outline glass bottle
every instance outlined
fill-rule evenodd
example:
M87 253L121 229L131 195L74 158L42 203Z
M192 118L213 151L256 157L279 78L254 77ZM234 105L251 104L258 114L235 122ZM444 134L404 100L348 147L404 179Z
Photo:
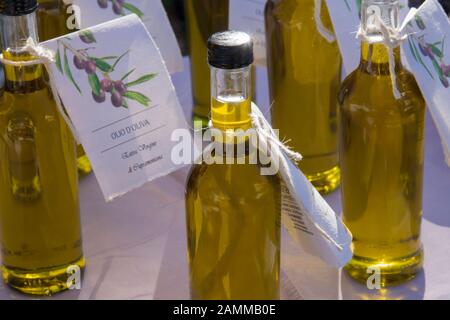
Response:
M208 126L210 109L210 96L209 67L207 61L207 39L214 33L228 29L228 18L229 0L199 0L191 1L185 1L185 9L187 21L188 31L189 53L191 65L192 90L194 106L193 113L193 120L202 122L204 127Z
M197 0L193 1L189 0L185 2L185 11L187 19L188 32L189 52L191 68L193 103L194 103L193 114L193 121L200 121L203 127L207 128L210 118L210 99L211 95L209 82L210 74L209 67L207 61L207 41L210 36L217 32L228 30L229 16L229 0ZM255 97L255 71L252 67L253 76L252 77L252 97Z
M393 94L392 74L390 73L388 49L383 43L379 25L374 17L377 13L387 26L394 28L398 27L399 4L397 0L362 0L362 29L367 35L367 41L361 42L361 60L358 68L345 79L339 94L340 110L340 161L342 173L342 195L344 220L354 237L353 243L354 257L346 267L347 272L355 279L365 281L373 273L379 270L382 287L412 278L422 266L423 255L420 237L420 230L422 214L422 191L423 179L425 103L417 84L413 75L403 67L400 56L400 47L394 48L396 86L400 94L399 99Z
M315 0L269 0L266 5L265 18L266 22L267 56L273 128L279 129L280 137L289 140L289 146L303 155L304 159L299 163L299 167L316 188L323 193L328 193L336 189L340 181L340 173L338 165L337 142L337 97L340 84L341 70L341 62L340 53L336 42L329 42L319 28L315 19ZM325 1L322 1L320 20L324 27L329 30L333 30L330 17L326 7Z
M251 64L253 60L252 43L250 38L246 33L229 31L213 35L209 41L209 62L211 66L212 122L213 128L221 133L222 141L215 140L224 150L222 155L214 155L224 163L217 161L212 164L203 163L192 168L188 179L186 196L188 247L190 270L191 294L193 299L279 299L280 243L280 180L278 175L266 176L260 174L262 163L252 164L249 160L251 153L248 148L249 140L239 141L235 138L235 130L248 130L251 126L250 112L251 104ZM246 150L240 153L235 150Z
M38 14L38 25L39 37L41 41L45 41L51 39L62 36L76 30L69 30L67 23L68 14L67 9L68 5L62 0L38 0L39 5ZM92 172L92 168L88 158L86 155L82 145L77 145L77 162L78 172L82 175L86 175Z
M75 146L73 136L58 111L54 100L44 78L44 67L39 64L28 66L19 66L5 65L5 87L0 99L0 192L2 196L0 203L0 228L2 255L2 275L5 282L10 286L26 294L47 295L66 289L69 285L68 280L73 270L81 270L85 264L82 251L80 217L79 212ZM29 37L38 42L36 16L37 4L35 0L0 0L0 26L4 57L11 61L30 61L36 59L23 49Z

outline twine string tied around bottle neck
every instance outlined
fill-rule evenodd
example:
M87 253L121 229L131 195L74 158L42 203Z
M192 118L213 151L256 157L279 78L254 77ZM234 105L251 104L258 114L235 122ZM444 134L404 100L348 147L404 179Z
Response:
M258 138L258 140L267 146L268 150L272 150L271 155L283 153L291 160L298 163L303 158L301 154L292 150L291 148L281 141L270 124L265 118L263 114L256 105L252 102L252 110L250 114L253 126L256 131ZM311 223L315 226L321 235L326 239L339 251L343 251L344 247L340 244L325 230L313 219L311 219ZM292 178L288 169L287 159L281 155L280 159L281 165L285 168L281 170L286 170L287 176L291 185L293 185ZM299 207L303 207L303 203L297 203ZM311 192L314 192L313 186L311 184ZM308 212L306 212L307 216Z
M357 33L357 37L360 41L364 41L370 44L381 43L385 45L388 51L389 66L389 70L392 84L393 94L396 99L400 99L402 96L398 88L397 82L395 54L394 53L394 49L400 46L408 37L408 34L404 31L409 21L415 16L416 10L411 10L401 27L390 27L386 25L379 15L375 15L374 18L377 26L371 26L374 30L369 30L379 32L382 34L382 39L381 41L372 37L368 35L367 31L360 27Z
M4 55L0 53L0 62L6 65L17 67L24 67L43 64L46 69L49 76L50 85L49 85L55 101L59 112L71 130L73 134L76 141L79 142L77 132L72 122L66 113L60 96L57 90L56 84L56 80L51 70L50 65L55 62L55 52L42 46L38 44L30 37L23 48L23 50L27 52L31 55L37 59L22 61L16 61L10 60L4 57Z

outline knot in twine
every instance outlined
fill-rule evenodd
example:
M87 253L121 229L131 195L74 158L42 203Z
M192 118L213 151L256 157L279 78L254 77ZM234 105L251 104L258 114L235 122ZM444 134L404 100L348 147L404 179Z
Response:
M253 127L256 131L258 136L259 142L267 146L265 149L269 149L273 151L272 154L280 158L281 165L280 169L282 172L281 177L292 186L294 185L292 173L287 162L288 161L282 154L284 153L290 160L297 162L303 159L301 154L294 151L284 143L280 141L274 130L258 107L253 102L250 116L252 121ZM312 224L316 227L320 234L332 244L338 250L343 252L344 248L342 244L337 243L333 237L314 219L310 218ZM302 207L306 214L310 217L311 213L306 210L301 202L296 203L301 207ZM315 192L311 184L310 189L313 194ZM301 201L300 199L295 201Z
M22 61L13 61L5 58L3 54L0 54L0 60L3 64L8 65L15 67L24 67L43 64L46 69L49 76L50 84L50 88L60 114L63 118L71 130L77 142L79 141L78 136L76 130L66 112L63 106L63 103L59 95L57 90L55 78L51 70L50 65L55 62L55 52L36 43L32 38L28 38L24 47L23 46L23 50L27 52L31 55L37 59Z
M400 28L396 28L387 26L386 25L379 15L374 15L377 26L373 25L371 27L372 30L369 30L369 32L381 32L382 36L381 35L382 40L376 39L368 35L366 31L361 26L358 31L356 36L359 40L367 42L371 44L378 43L382 43L386 46L388 50L389 64L389 69L391 77L392 86L393 90L393 94L396 99L401 99L401 94L397 85L395 67L395 60L394 49L402 44L402 42L408 38L408 35L404 33L404 29L409 21L414 15L416 11L412 10Z
M278 149L283 152L291 159L296 162L300 162L303 158L301 154L294 151L284 143L280 141L274 130L262 113L258 107L252 102L252 107L250 116L253 126L258 136L259 141L262 142L268 146L273 150L277 150Z

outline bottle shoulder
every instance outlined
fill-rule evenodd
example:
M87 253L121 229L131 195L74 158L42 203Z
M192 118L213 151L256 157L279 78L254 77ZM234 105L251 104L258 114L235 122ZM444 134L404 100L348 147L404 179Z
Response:
M397 69L396 74L396 78L397 88L401 95L400 99L395 98L392 86L392 78L390 74L371 74L358 67L343 80L338 97L338 101L341 108L353 108L360 106L365 110L372 110L392 108L393 105L400 106L410 109L411 107L420 108L424 108L425 104L424 99L413 74L403 67Z
M186 189L187 194L194 192L199 189L208 190L212 192L222 192L224 186L232 186L234 191L241 189L255 188L267 186L278 189L281 185L281 175L277 172L272 175L266 175L262 174L262 170L265 166L259 163L255 164L246 163L244 164L225 164L215 163L209 164L204 162L192 166L187 178Z

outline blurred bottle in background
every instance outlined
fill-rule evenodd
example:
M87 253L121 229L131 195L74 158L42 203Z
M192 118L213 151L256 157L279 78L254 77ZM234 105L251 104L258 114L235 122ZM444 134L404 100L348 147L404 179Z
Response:
M69 29L67 25L67 20L68 16L67 9L68 5L62 0L38 0L39 7L38 10L38 29L40 41L44 41L61 36L74 31ZM92 172L92 168L88 158L86 155L82 145L77 145L77 168L80 175L86 175Z
M193 112L193 121L202 121L202 127L206 127L209 121L210 103L210 71L207 62L207 42L209 37L216 32L227 30L228 26L228 14L229 0L189 0L184 2L188 29L188 43L191 67L192 87L193 101L194 105Z
M270 101L272 105L272 117L273 127L280 130L280 138L288 140L291 147L302 154L304 158L299 164L300 168L316 188L323 193L328 193L336 189L340 181L340 173L338 165L337 142L337 98L341 73L341 59L337 43L332 38L332 23L324 1L319 8L315 0L268 0L266 7L266 26L268 71L270 87Z

